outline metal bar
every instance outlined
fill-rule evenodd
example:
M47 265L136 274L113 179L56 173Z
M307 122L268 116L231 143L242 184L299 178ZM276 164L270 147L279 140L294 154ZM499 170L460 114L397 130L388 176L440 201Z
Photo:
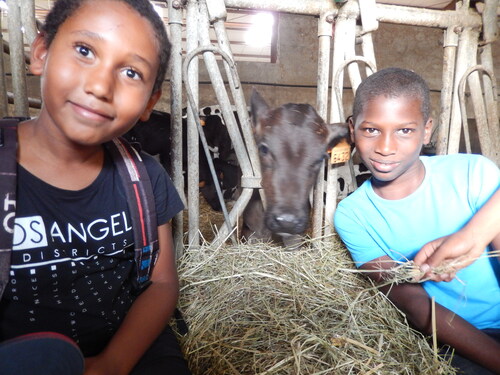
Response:
M492 42L498 39L499 35L499 31L497 21L497 9L499 2L498 0L486 0L484 10L482 14L483 22L483 39L479 49L480 63L493 74L489 83L488 78L483 76L483 85L490 132L493 142L492 149L497 152L496 161L497 165L500 165L500 129L498 109L498 99L496 85L496 78L494 74L494 66L492 54Z
M348 17L346 21L347 32L346 35L347 38L345 42L345 60L349 61L356 56L355 48L356 30L356 19ZM348 64L347 66L349 79L354 96L357 88L361 82L361 77L358 64ZM345 121L346 117L342 116L341 121Z
M330 122L334 123L339 122L343 122L345 119L342 112L342 91L338 97L336 94L339 83L341 89L343 86L343 69L339 69L345 59L346 47L345 43L346 39L346 35L349 29L348 24L349 12L345 12L345 5L340 10L335 21L334 34L334 41L332 63L331 72L332 70L332 88L330 108ZM333 217L337 204L338 167L334 165L329 165L327 172L326 191L324 220L325 222L324 231L325 237L333 233ZM339 72L339 76L335 77L335 72Z
M226 225L229 233L231 233L233 224L229 219L228 213L226 208L221 189L213 163L205 136L198 116L196 104L189 84L185 79L186 92L190 106L190 108L193 113L194 119L196 123L200 140L201 140L211 173L224 216ZM213 52L217 52L229 63L231 63L232 69L236 70L230 56L226 54L215 46L201 46L187 54L183 67L183 76L187 77L188 66L193 57L202 52L205 54L205 62L207 57L206 54L207 51ZM216 93L222 94L226 92L223 92L214 84L216 88ZM202 33L202 28L199 29L200 33ZM215 59L213 53L210 55ZM204 14L200 14L202 19ZM230 108L229 104L226 108ZM231 238L235 243L234 238ZM218 78L222 81L221 77Z
M337 101L339 114L340 114L340 122L345 121L344 113L342 103L342 92L341 94L342 86L340 80L343 70L351 64L355 62L364 62L371 70L372 75L375 71L376 73L376 68L372 62L366 58L362 56L354 56L342 62L334 73L332 84L335 88L335 93Z
M226 7L230 8L251 9L274 10L272 11L309 15L319 15L323 12L331 11L336 9L334 1L330 0L251 0L225 0Z
M452 26L459 25L466 27L480 27L482 23L479 15L465 10L457 11L452 10L448 11L383 4L376 3L376 19L381 22L395 23L408 25L434 27L445 29ZM319 16L323 12L332 11L337 9L334 1L330 0L289 0L285 1L281 0L225 0L226 7L230 8L251 9L270 10L282 12ZM356 18L359 14L359 8L358 4L351 5L347 4L342 5L341 9L346 8L353 13Z
M376 72L376 68L372 62L366 58L362 56L353 56L341 63L337 70L334 73L332 84L335 88L335 93L337 98L337 102L339 107L340 118L345 120L345 116L342 103L341 94L341 89L342 87L339 81L341 75L344 69L350 65L355 62L364 62L371 71L371 75ZM347 161L347 165L351 180L352 187L354 190L357 189L357 180L356 182L354 167L352 157ZM327 204L325 216L333 218L335 207L332 202L331 206ZM357 87L353 87L354 95ZM327 196L327 202L329 202L328 194ZM329 200L333 201L333 197Z
M450 128L450 123L453 95L453 80L455 72L457 50L458 44L458 35L453 26L444 31L444 44L443 67L442 79L441 102L441 108L437 132L436 151L438 155L446 154L448 149L448 139Z
M168 0L170 37L171 43L170 72L171 104L171 121L172 177L174 185L179 193L183 196L184 190L184 182L182 170L182 15L182 9L177 0ZM176 256L181 257L183 250L183 213L182 211L174 217L173 235L176 252Z
M193 111L187 110L187 127L182 130L186 132L187 144L187 192L188 214L188 243L190 248L192 247L196 248L200 245L199 194L199 138L196 120L199 119L199 58L195 53L190 61L186 74L183 78L187 81L192 93L192 102ZM187 5L186 20L186 50L189 54L199 46L198 32L199 6L197 1L190 0Z
M35 0L21 0L20 3L20 10L22 22L24 29L24 33L27 42L30 46L38 34L36 23L35 12Z
M460 106L458 91L459 81L469 67L476 64L472 60L476 55L479 32L478 30L470 28L466 28L460 33L459 42L457 53L455 78L454 81L454 92L453 96L449 135L448 138L448 154L459 153L459 147L462 123L461 121Z
M24 57L24 46L22 30L21 14L18 2L15 0L7 0L9 11L8 23L10 44L10 58L12 77L12 84L14 96L14 116L20 116L25 117L29 115L29 106L27 96L26 67Z
M28 100L29 108L41 109L42 102L41 99L37 98L28 97ZM9 105L10 104L14 104L14 94L11 92L7 92L7 97Z
M485 69L470 67L471 72L466 74L468 77L468 83L470 90L471 99L476 121L481 149L481 153L492 160L496 160L495 151L492 147L492 140L489 133L485 104L478 70L483 70ZM470 52L474 57L473 64L477 63L476 59L477 53L477 44L476 49Z
M500 126L498 110L498 93L496 83L496 78L494 72L494 66L492 56L492 44L488 44L480 48L480 61L482 65L492 73L492 75L488 83L488 77L483 77L484 96L486 107L490 132L492 140L492 150L496 155L493 160L500 166Z
M223 56L228 54L215 47L213 50L207 49L203 56L207 70L211 79L217 99L221 108L222 114L235 149L236 155L244 176L253 176L253 169L245 149L246 148L240 133L233 113L231 109L231 104L216 60L213 51L218 51ZM208 15L204 16L203 13L207 9L201 6L200 10L202 14L200 21L200 30L199 34L201 45L210 46ZM237 75L237 70L233 64L231 71ZM228 63L235 64L228 55ZM239 82L239 77L234 80Z
M230 67L224 59L223 63L234 100L240 123L242 135L245 142L254 176L260 179L261 171L257 148L253 134L251 123L242 87L237 76L234 78ZM213 25L217 38L218 44L220 49L230 56L233 56L230 46L230 42L224 24L227 15L223 0L210 0L206 3L210 19Z
M480 65L476 65L469 68L462 77L459 83L459 97L464 133L468 130L468 125L466 109L465 88L468 80L473 101L473 106L482 154L494 160L493 149L493 140L489 131L488 122L486 115L486 111L482 97L482 93L477 72L481 71L491 79L495 76L491 71ZM469 134L464 134L467 148L467 153L471 153L470 138Z
M379 23L376 18L376 0L364 0L359 2L360 13L361 17L362 30L362 34L369 33L378 29Z
M8 116L8 95L5 74L4 53L2 50L1 55L0 62L0 117ZM4 44L3 38L1 20L3 10L0 13L0 41Z
M330 69L330 52L332 37L332 23L334 18L334 14L330 12L323 12L318 21L318 40L319 44L318 51L318 71L317 104L316 106L318 114L323 118L325 122L328 122L328 90ZM312 224L312 238L321 238L323 226L324 198L325 186L325 162L323 162L317 177L313 191Z
M377 68L373 42L372 33L366 33L361 36L362 44L362 51L363 55L367 60L371 62L372 66L376 69L374 70L377 71ZM366 76L368 76L374 72L370 69L369 65L366 65L365 70Z

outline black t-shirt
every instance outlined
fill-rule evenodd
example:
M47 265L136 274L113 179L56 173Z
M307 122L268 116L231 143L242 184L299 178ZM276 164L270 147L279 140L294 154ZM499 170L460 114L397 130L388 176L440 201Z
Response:
M56 331L73 338L80 346L85 355L95 355L103 348L119 326L134 299L131 280L135 279L133 233L124 186L110 156L106 154L103 170L91 185L79 191L70 191L57 188L44 182L18 165L18 183L14 240L9 283L0 304L0 341L27 333L42 331ZM166 223L184 207L168 175L158 162L148 155L141 153L153 186L159 226Z

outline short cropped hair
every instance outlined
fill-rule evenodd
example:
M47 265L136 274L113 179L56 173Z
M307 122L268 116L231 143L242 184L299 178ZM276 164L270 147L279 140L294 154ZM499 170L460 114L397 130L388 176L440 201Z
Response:
M353 119L355 124L358 116L364 112L365 104L379 96L383 96L387 98L406 97L420 100L421 104L421 112L425 122L429 119L430 113L430 98L428 85L423 78L414 72L399 68L394 67L381 70L371 75L364 79L357 89L354 101L353 110Z
M171 47L162 19L154 9L149 0L113 0L122 2L127 4L144 18L148 20L151 25L155 35L158 46L159 67L153 89L153 92L160 90L166 75L170 55ZM89 1L97 1L95 0L57 0L51 9L42 28L47 49L50 46L60 26L71 16L85 3Z

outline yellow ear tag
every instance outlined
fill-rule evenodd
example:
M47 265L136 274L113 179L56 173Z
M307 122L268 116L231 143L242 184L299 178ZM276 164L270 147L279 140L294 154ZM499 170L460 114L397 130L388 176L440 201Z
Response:
M330 151L331 155L330 161L332 165L333 164L343 163L349 160L351 155L351 147L347 141L347 139L344 139L341 141Z

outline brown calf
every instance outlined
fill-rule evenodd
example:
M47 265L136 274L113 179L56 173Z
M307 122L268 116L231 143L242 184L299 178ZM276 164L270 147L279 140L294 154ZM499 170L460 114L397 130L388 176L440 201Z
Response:
M348 136L348 124L326 124L310 104L286 104L274 109L270 108L258 92L254 90L251 99L251 110L254 134L258 149L261 166L262 184L266 200L265 211L256 193L248 205L243 215L244 226L241 234L248 240L268 240L274 235L281 236L284 240L287 236L302 234L307 228L309 222L310 210L309 196L318 174L329 149Z

